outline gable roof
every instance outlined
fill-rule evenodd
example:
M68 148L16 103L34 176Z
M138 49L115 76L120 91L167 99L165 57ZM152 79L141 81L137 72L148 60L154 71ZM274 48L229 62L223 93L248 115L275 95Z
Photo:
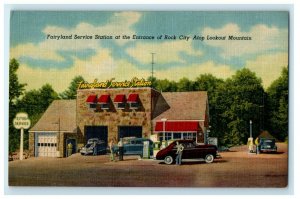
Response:
M165 118L169 120L205 120L205 115L208 104L207 103L208 98L207 97L207 92L205 91L191 91L187 92L163 92L162 95L168 105L168 109L163 112L154 118L154 120L160 120L163 118ZM156 106L156 107L160 108L162 107Z
M261 138L274 138L274 136L273 136L267 131L263 131L256 137Z
M76 100L54 100L47 109L39 120L29 131L46 131L44 132L51 131L55 131L74 132L76 129Z

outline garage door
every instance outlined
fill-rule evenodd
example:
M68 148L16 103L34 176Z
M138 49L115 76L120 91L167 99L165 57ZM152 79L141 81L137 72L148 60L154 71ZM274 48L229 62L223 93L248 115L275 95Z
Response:
M108 127L106 126L85 126L86 136L86 141L88 141L88 139L93 138L97 138L101 140L102 140L107 143L108 137Z
M119 138L130 137L134 137L141 138L142 136L142 126L119 126Z
M57 134L55 133L36 133L35 145L36 147L36 153L35 153L37 157L57 157L56 153L57 149Z

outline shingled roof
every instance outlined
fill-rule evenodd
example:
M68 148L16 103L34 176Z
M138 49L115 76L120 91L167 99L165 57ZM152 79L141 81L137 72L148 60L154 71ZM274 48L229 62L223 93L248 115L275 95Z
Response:
M76 128L76 100L54 100L45 112L40 119L30 130L30 131L34 132L35 131L58 131L71 132L75 132Z
M205 120L205 115L207 104L207 92L205 91L191 91L187 92L163 92L162 95L166 102L169 106L167 110L163 112L154 118L154 120L161 120L162 118L166 118L169 120Z

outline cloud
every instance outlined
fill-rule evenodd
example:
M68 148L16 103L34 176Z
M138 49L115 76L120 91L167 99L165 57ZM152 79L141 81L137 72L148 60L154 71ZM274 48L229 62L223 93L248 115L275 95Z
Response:
M261 24L253 26L248 32L241 31L240 27L236 24L229 23L231 24L227 24L221 28L214 29L212 28L204 28L202 34L206 37L207 35L212 36L226 36L226 40L205 40L205 43L210 46L217 47L221 49L221 56L225 58L235 57L239 57L248 54L256 54L267 51L277 50L281 50L287 52L288 46L288 31L285 29L280 29L274 26L270 27ZM239 37L243 36L252 38L252 40L227 40L230 35L234 36Z
M193 48L191 44L193 43L189 42L183 40L180 40L176 41L167 42L159 43L137 43L135 47L130 48L126 49L126 52L132 57L138 61L143 64L146 64L151 62L151 53L155 53L155 58L158 62L162 64L171 63L185 63L185 61L182 56L182 53L184 53L191 56L201 56L202 52L198 50L193 49Z
M25 64L21 64L18 72L18 76L21 83L27 83L26 90L37 89L47 83L51 84L56 92L63 92L69 85L73 78L78 75L83 76L87 81L91 82L96 78L100 81L104 81L115 77L117 81L129 80L133 78L133 77L146 78L150 76L150 70L141 69L126 60L115 60L113 59L109 50L96 51L98 52L96 54L87 60L74 59L74 67L61 69L53 68L47 70L40 68L33 68ZM211 61L210 61L200 65L197 64L170 68L165 70L156 70L155 73L156 78L173 80L177 81L183 77L194 79L201 74L210 73L220 78L226 78L231 76L234 72L229 66L223 65L218 65Z
M88 35L93 36L97 35L104 36L113 36L113 38L116 36L126 34L131 35L135 33L135 32L132 28L133 25L138 22L141 16L141 13L135 12L117 12L109 19L107 24L100 26L95 26L91 24L87 23L80 23L74 28L69 29L69 28L54 26L48 26L42 31L46 35L74 35L79 35L83 36ZM78 40L72 45L71 43L71 47L75 47L76 49L81 48L93 48L94 44L96 43L94 39L90 40ZM127 40L113 40L121 45L129 41ZM69 46L66 47L70 48ZM73 41L75 40L70 40Z
M20 44L10 49L10 57L18 59L21 57L29 57L32 61L36 60L40 60L61 62L65 61L66 57L62 56L59 52L64 51L70 51L91 50L97 50L101 49L101 40L90 39L62 39L58 40L54 39L47 39L47 35L73 35L73 38L75 34L83 36L90 35L94 36L95 35L120 35L125 33L128 34L134 34L132 27L140 18L141 14L136 12L119 12L121 13L116 13L108 20L107 24L100 26L95 26L84 22L80 23L74 28L70 28L55 26L48 26L42 30L45 36L45 40L37 44L28 43L24 44ZM128 40L114 40L120 45L124 44ZM76 56L71 57L75 58Z
M274 53L276 54L263 55L259 56L254 60L250 60L246 61L246 67L253 71L257 74L257 76L262 78L262 81L264 88L268 88L274 80L276 80L281 74L282 68L288 66L288 53Z

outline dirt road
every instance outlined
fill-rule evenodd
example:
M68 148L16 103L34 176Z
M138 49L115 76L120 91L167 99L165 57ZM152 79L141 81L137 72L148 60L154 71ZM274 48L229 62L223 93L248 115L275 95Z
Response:
M9 186L82 186L147 187L286 187L288 180L288 164L287 145L282 143L278 143L278 154L248 154L245 146L232 148L230 152L225 152L221 153L222 159L217 160L211 164L197 161L183 162L182 166L170 165L166 165L153 160L139 160L134 156L127 156L124 161L110 162L108 155L96 156L83 156L76 154L68 158L31 158L21 161L14 161L9 163Z

